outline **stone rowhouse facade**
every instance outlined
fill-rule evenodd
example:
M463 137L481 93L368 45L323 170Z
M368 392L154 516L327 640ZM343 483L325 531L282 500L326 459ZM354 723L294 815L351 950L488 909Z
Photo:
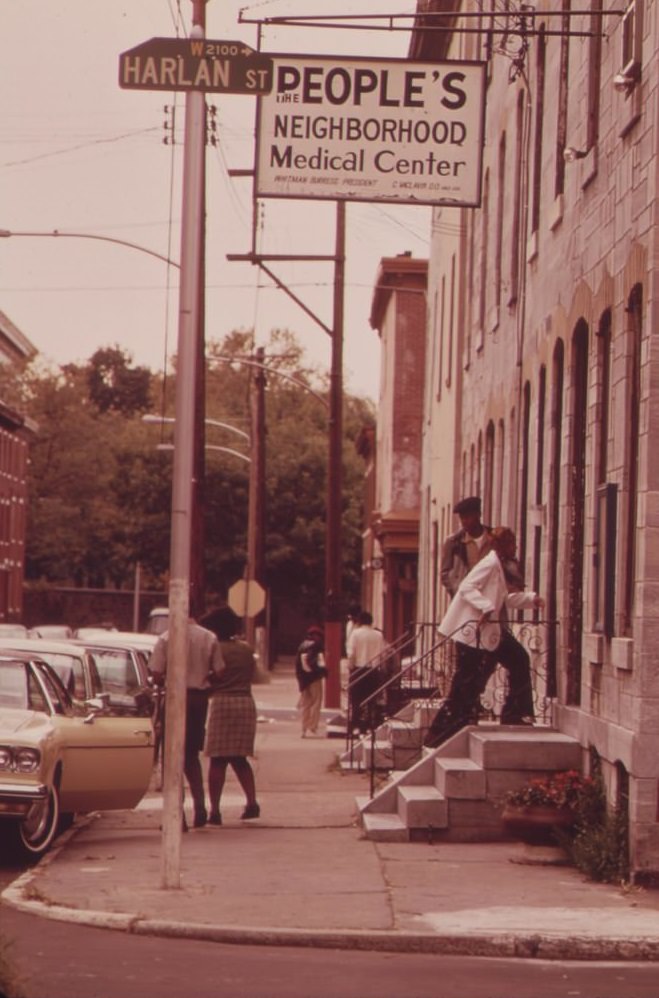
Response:
M580 740L586 768L599 758L611 803L629 811L631 865L637 877L657 875L659 868L659 465L659 404L657 195L659 123L658 0L630 3L624 18L612 10L626 5L606 2L539 4L526 39L519 31L515 2L497 17L460 18L460 12L477 12L480 5L447 0L418 0L418 13L453 12L450 32L429 32L430 18L418 18L409 53L414 59L474 59L487 61L486 129L481 204L477 209L436 208L433 215L429 278L419 583L420 614L427 620L439 617L446 602L437 583L437 553L454 524L451 507L462 494L482 494L485 520L515 527L528 584L546 596L548 627L548 666L556 726Z
M382 340L380 390L376 438L362 441L364 459L370 462L371 500L363 542L364 559L362 592L364 609L369 609L388 642L399 639L416 618L419 510L421 463L421 434L426 340L425 333L427 262L404 253L399 256L381 259L377 273L369 321Z

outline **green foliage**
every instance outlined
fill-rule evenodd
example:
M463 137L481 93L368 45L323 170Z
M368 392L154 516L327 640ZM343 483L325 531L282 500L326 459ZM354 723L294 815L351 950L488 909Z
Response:
M629 872L627 818L618 808L611 812L605 813L602 820L593 824L579 823L575 835L569 842L567 847L572 863L591 880L606 883L621 883L628 880Z
M627 881L629 874L628 837L628 818L619 807L611 810L607 807L606 795L600 770L596 769L593 775L584 786L582 793L578 794L571 805L576 818L574 827L569 834L557 829L556 834L560 843L566 851L573 865L594 882L617 883Z
M20 381L20 408L39 425L30 453L26 574L28 582L131 587L136 562L141 562L144 587L165 585L169 563L172 453L156 450L156 443L172 441L171 426L146 427L140 418L150 398L163 398L164 414L173 416L175 377L163 381L143 368L131 369L129 358L116 348L99 349L87 363L48 371L31 364ZM304 364L301 348L290 331L275 331L266 350L266 364L278 372L266 374L266 513L265 536L266 582L277 599L293 601L318 614L324 605L325 525L328 440L327 380ZM222 592L243 574L247 552L248 464L229 455L207 450L205 459L203 544L208 592ZM207 417L248 431L255 368L244 362L254 358L251 332L238 331L221 342L208 344L205 386ZM364 424L373 422L373 411L366 401L346 396L344 406L343 552L345 601L358 598L360 573L363 464L353 444ZM249 445L235 434L209 424L206 431L207 443L243 450ZM134 381L129 375L133 369L142 373Z
M110 347L97 350L89 360L87 370L87 379L89 398L101 413L113 411L127 415L148 411L150 405L150 394L151 372L145 367L130 367L131 358L118 347Z

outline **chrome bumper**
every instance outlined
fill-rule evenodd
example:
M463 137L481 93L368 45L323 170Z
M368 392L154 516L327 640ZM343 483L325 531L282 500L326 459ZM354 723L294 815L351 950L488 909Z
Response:
M25 814L32 804L42 801L47 797L48 789L45 785L4 783L0 782L0 819L5 816L12 817Z

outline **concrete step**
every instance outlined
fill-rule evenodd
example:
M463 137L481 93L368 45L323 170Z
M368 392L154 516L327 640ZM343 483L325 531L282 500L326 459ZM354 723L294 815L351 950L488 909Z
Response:
M435 776L437 789L446 797L461 799L484 799L486 795L486 774L482 767L471 758L462 757L437 757L435 761Z
M414 701L414 722L417 727L425 729L429 728L431 723L434 718L437 711L443 702L443 700L435 701Z
M398 815L408 828L445 828L448 822L448 804L446 798L434 787L406 785L398 787Z
M368 812L363 812L362 817L363 827L367 838L372 841L395 842L409 842L409 831L405 824L397 814L387 814Z
M397 747L408 748L412 747L420 749L423 741L423 737L419 729L415 724L396 719L388 722L386 735L387 734L393 746Z
M555 771L581 768L581 748L573 738L553 730L544 728L507 726L484 730L471 729L469 739L469 756L481 767L488 770L516 770Z
M374 745L368 740L363 743L362 750L363 768L368 770L373 764L375 769L384 769L386 770L394 768L394 753L390 741L380 740L376 741Z
M433 841L460 842L485 842L512 841L511 836L504 827L501 818L501 807L487 800L448 799L448 819L445 828L432 828ZM419 829L416 833L411 833L411 838L424 838L423 830Z

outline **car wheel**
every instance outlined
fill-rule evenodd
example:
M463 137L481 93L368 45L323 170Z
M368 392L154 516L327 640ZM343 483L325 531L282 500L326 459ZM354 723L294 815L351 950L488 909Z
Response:
M34 804L24 819L18 823L18 834L19 844L23 852L33 858L39 858L46 853L58 831L60 813L57 786L52 786L44 800Z

